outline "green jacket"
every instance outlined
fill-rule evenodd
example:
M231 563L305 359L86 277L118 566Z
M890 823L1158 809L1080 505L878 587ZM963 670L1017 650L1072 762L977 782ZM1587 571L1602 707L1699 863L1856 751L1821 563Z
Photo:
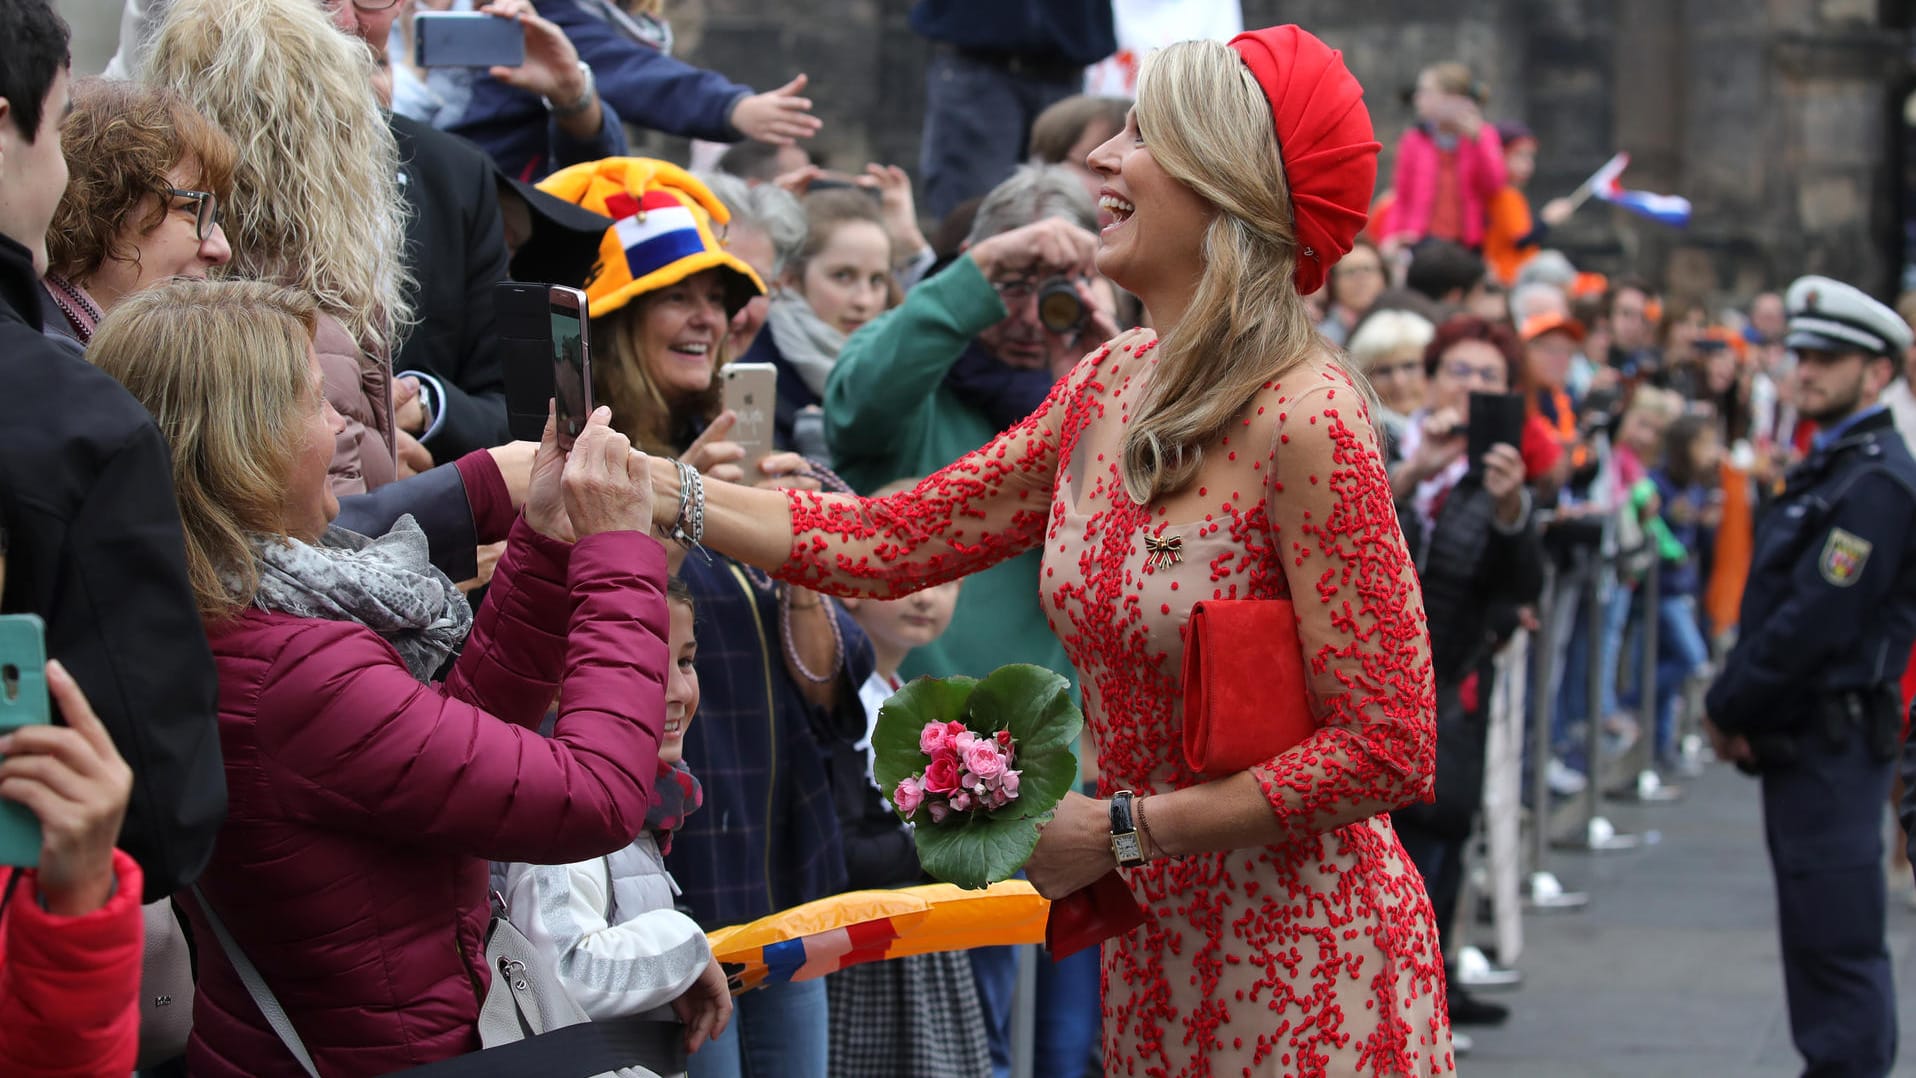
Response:
M983 413L959 401L944 385L947 372L973 338L1009 315L998 294L969 258L961 257L938 275L914 287L902 304L851 335L842 349L827 382L824 397L825 429L838 471L858 492L868 493L901 478L923 478L986 444L1001 433ZM1039 603L1040 549L1035 549L965 580L950 629L939 641L913 652L901 671L907 677L965 675L980 677L1007 663L1035 663L1076 679L1061 644L1051 632Z

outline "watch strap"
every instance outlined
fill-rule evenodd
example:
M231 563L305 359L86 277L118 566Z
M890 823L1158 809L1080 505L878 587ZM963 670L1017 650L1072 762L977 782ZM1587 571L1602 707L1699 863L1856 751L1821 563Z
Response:
M1114 858L1121 867L1136 867L1146 863L1141 839L1137 830L1133 811L1134 793L1128 789L1113 794L1110 804L1111 842Z

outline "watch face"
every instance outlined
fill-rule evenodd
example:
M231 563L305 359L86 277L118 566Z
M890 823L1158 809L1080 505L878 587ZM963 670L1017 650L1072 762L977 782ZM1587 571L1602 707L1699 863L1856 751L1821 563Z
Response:
M1131 832L1112 836L1111 842L1116 858L1120 864L1128 867L1142 863L1143 858L1141 843L1138 834Z

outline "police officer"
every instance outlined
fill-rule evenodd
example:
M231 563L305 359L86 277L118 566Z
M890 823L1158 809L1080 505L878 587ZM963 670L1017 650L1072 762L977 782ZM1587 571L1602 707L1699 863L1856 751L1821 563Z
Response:
M1787 292L1788 346L1797 355L1798 410L1821 427L1808 458L1788 473L1783 492L1760 521L1740 618L1740 639L1706 698L1708 728L1718 754L1759 777L1776 890L1787 997L1794 1043L1807 1062L1806 1075L1882 1076L1893 1068L1897 1039L1894 993L1885 936L1885 892L1881 828L1900 723L1897 684L1916 638L1916 465L1878 397L1892 379L1913 334L1894 311L1847 284L1815 276L1798 279Z

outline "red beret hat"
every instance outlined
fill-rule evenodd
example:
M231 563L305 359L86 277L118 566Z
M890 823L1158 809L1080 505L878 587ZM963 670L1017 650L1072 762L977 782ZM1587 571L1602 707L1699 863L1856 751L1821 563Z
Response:
M1264 92L1272 112L1276 137L1291 196L1299 254L1295 279L1300 294L1309 294L1321 288L1333 264L1351 249L1354 238L1365 225L1375 184L1380 143L1376 141L1360 84L1343 63L1341 53L1293 24L1242 33L1230 41Z

